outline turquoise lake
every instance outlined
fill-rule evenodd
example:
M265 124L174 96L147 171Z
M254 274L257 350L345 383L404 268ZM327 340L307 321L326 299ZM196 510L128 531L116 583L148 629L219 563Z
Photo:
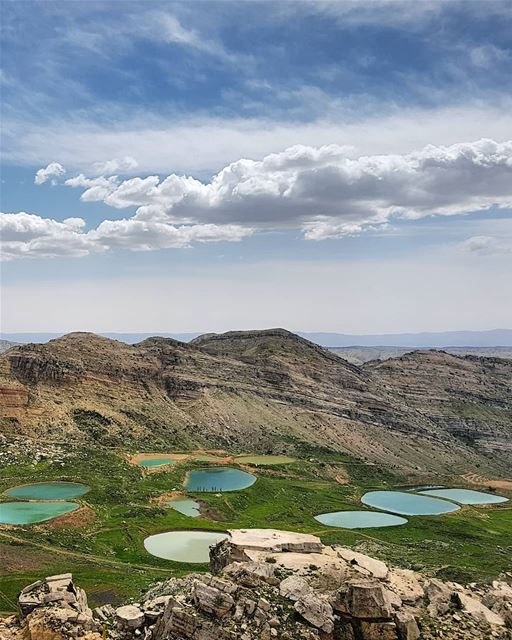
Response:
M0 524L25 525L37 523L49 520L61 515L74 511L80 506L76 503L62 501L58 502L18 502L0 503Z
M213 468L194 470L189 473L186 482L186 487L187 491L210 492L234 491L244 489L250 486L256 481L256 477L249 473L233 468L223 467L225 468Z
M462 504L468 505L472 504L476 505L481 504L495 504L507 502L508 498L502 496L490 494L474 490L451 488L445 488L441 489L432 489L419 492L424 495L428 495L436 497L449 499Z
M191 517L196 517L200 516L200 507L199 503L192 499L188 498L177 498L169 501L167 505L173 509L184 515Z
M205 563L209 562L209 548L229 536L225 533L219 532L197 531L173 531L150 536L144 540L144 545L146 549L150 554L159 558L180 562L189 563Z
M365 494L361 499L362 503L368 506L386 511L403 515L438 515L455 511L461 508L458 505L438 498L428 497L424 495L394 491L372 491Z
M42 482L32 484L22 485L6 490L3 494L11 497L20 499L35 500L65 500L71 498L75 498L84 495L90 488L82 483L66 482Z
M138 463L141 467L149 468L166 465L176 463L175 459L166 457L166 458L149 459L143 460Z
M405 524L409 521L404 518L386 513L366 511L343 511L321 514L314 517L317 521L327 526L351 529L395 526Z

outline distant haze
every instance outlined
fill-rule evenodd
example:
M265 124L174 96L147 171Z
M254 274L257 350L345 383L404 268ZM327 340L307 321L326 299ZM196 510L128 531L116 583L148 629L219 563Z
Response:
M361 335L324 332L295 332L301 336L324 347L375 346L394 346L401 347L424 348L463 347L494 347L499 346L512 347L512 329L497 329L485 331L458 331ZM157 331L152 333L98 333L100 335L132 344L156 335L187 342L207 331L190 333L170 333ZM28 333L0 333L0 338L8 341L21 343L38 342L46 342L65 334L64 333L32 332Z

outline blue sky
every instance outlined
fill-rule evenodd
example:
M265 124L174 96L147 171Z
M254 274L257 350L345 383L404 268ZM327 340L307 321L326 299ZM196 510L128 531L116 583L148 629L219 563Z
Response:
M248 0L213 2L75 2L3 2L2 7L2 331L193 331L280 326L298 330L328 330L357 333L510 327L512 254L512 3L508 1L347 1L253 2Z

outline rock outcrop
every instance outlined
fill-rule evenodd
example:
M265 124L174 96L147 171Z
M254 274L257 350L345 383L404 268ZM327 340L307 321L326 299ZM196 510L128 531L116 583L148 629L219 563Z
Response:
M482 587L439 581L411 571L389 567L382 562L345 548L325 546L314 536L269 530L240 530L231 532L231 538L220 543L211 550L213 574L193 574L154 585L139 601L114 609L110 604L90 611L84 592L73 584L70 574L49 577L24 589L19 598L21 618L0 621L0 637L4 640L98 640L102 625L107 626L109 640L293 640L463 640L512 640L510 613L512 609L512 589L509 576Z

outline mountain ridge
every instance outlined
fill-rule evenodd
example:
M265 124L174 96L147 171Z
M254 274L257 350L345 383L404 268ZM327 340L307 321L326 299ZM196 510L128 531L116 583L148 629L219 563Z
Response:
M348 334L333 332L307 332L297 331L295 334L328 348L345 347L407 347L418 348L425 347L429 348L458 347L512 347L512 329L493 329L480 331L454 331L376 334ZM153 336L170 337L185 342L191 341L198 337L211 334L211 332L174 332L156 331L152 332L99 332L100 335L132 344L136 343ZM45 342L66 334L64 332L17 332L11 333L5 332L0 334L0 338L17 343Z
M203 336L189 344L156 336L134 345L79 331L43 344L19 345L0 355L0 431L36 437L72 438L95 441L109 446L186 448L207 445L236 450L289 451L298 446L342 451L383 464L408 467L433 465L443 469L456 463L471 471L478 463L498 469L509 464L512 406L512 361L457 356L437 351L418 351L390 360L357 366L289 331L279 329Z

